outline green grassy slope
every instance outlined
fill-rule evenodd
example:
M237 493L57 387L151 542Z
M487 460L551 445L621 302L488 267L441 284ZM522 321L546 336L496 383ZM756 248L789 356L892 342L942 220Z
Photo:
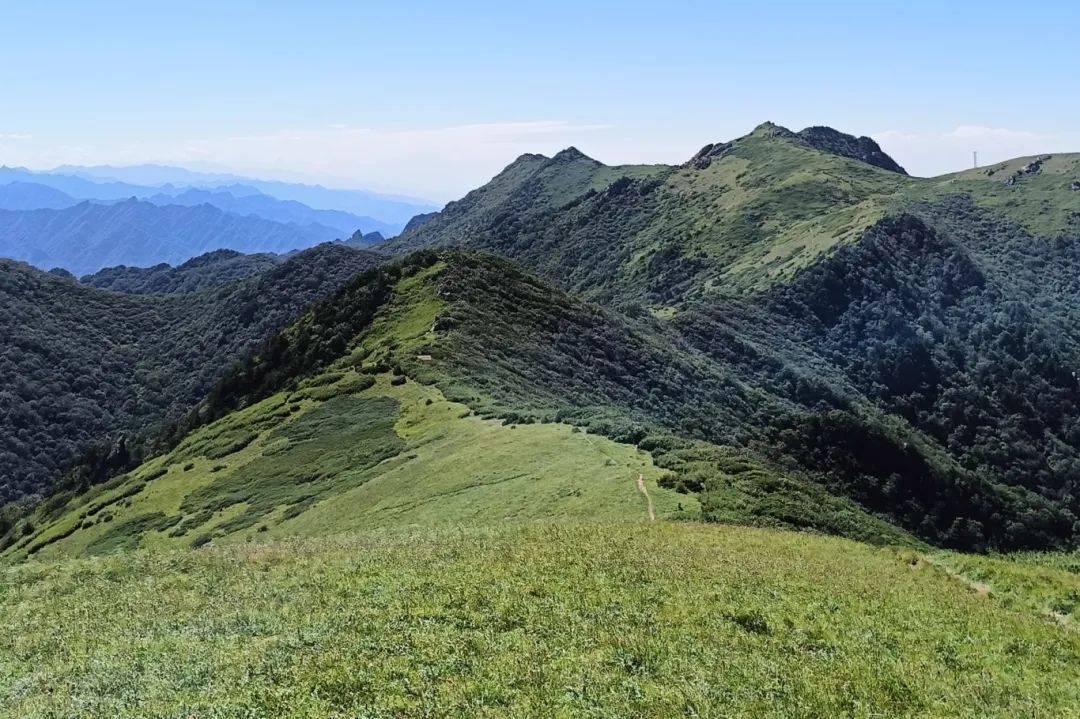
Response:
M438 390L409 381L395 386L390 375L379 375L368 388L371 376L349 371L327 385L327 375L315 378L310 387L270 398L197 431L172 452L111 483L77 497L51 522L39 514L36 528L8 551L11 558L98 554L137 547L198 546L206 542L237 542L257 536L316 536L388 526L468 524L537 519L604 519L646 517L650 499L658 516L697 516L697 500L656 485L662 473L645 452L559 424L513 426L473 416L466 406L447 401ZM648 499L637 489L637 476L644 478Z
M760 289L792 276L798 269L809 265L838 245L852 241L887 213L889 198L912 185L912 178L806 146L786 130L766 122L749 135L725 146L716 159L684 167L672 182L672 192L681 200L680 219L663 222L652 231L659 242L667 235L683 236L683 255L706 258L707 266L717 273L706 282L709 288L742 291Z
M991 594L1011 608L1035 613L1049 618L1063 625L1075 628L1080 616L1080 552L1017 553L1006 557L944 553L937 554L931 560L966 582L976 591Z
M491 716L970 717L1073 716L1080 707L1080 634L1031 612L1013 609L916 556L835 539L772 531L636 521L604 524L505 524L497 528L396 531L165 553L149 551L63 562L36 562L0 570L0 714L15 717L318 717Z
M978 205L1000 214L1018 223L1032 234L1054 237L1065 233L1077 231L1080 214L1080 169L1080 153L1062 153L1019 158L985 167L972 169L932 179L918 184L909 195L916 198L931 199L958 194L969 197Z

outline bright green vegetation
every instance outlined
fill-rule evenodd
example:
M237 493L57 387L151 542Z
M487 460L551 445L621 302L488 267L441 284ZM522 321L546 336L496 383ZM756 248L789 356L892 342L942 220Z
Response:
M291 395L277 395L197 431L172 452L113 483L81 495L50 522L40 515L30 518L38 527L10 549L11 557L97 554L138 547L183 547L244 540L257 536L327 535L376 527L473 523L536 519L609 519L647 517L647 502L635 484L641 473L658 516L697 516L697 500L656 485L663 472L654 466L648 454L565 425L510 425L473 416L465 406L447 401L438 390L411 382L395 385L386 374L364 389L363 375L347 371L334 384L303 389ZM321 401L310 398L329 390L339 393Z
M28 564L0 571L0 704L6 716L158 717L553 716L809 716L972 717L1071 716L1080 706L1080 634L974 591L941 569L908 555L841 540L778 531L640 522L598 524L505 524L495 528L366 532L332 539L302 539L182 552L143 551L108 557Z
M1080 158L1080 153L1063 153L1020 158L982 168L973 169L926 181L911 196L930 198L958 194L969 197L979 206L990 209L1018 223L1032 233L1052 237L1077 230L1077 219L1080 209Z
M933 560L969 583L978 591L987 593L1000 600L1007 606L1020 610L1043 614L1073 629L1080 618L1080 554L1066 552L1011 555L1005 558L944 553L935 556Z

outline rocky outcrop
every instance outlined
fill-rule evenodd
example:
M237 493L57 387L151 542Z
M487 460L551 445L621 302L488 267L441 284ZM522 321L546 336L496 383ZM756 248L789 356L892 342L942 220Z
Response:
M1047 155L1039 158L1025 165L1008 177L1003 183L1007 186L1013 186L1026 176L1037 174L1041 171L1042 166L1045 161L1049 160L1051 156Z
M723 157L732 146L732 143L710 143L704 147L689 160L688 164L696 169L703 170L707 168L713 160L717 160Z
M906 170L885 153L875 141L866 136L858 137L840 132L830 127L813 126L796 133L796 137L816 149L857 160L890 171L906 175Z

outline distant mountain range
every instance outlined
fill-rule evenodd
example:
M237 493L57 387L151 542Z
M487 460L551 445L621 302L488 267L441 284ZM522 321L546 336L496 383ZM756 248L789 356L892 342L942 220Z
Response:
M401 229L400 224L383 222L372 217L357 215L337 210L317 210L294 200L280 200L262 193L232 193L227 188L217 189L206 189L190 188L178 194L161 193L143 199L158 205L181 205L190 206L208 204L228 212L244 216L251 215L279 222L303 225L320 225L333 228L343 235L350 235L359 229L365 233L378 232L385 236L395 236Z
M27 262L41 268L61 267L77 275L92 273L105 267L120 265L150 266L162 263L179 264L194 256L218 249L228 249L248 253L285 253L337 239L344 233L322 225L285 224L257 217L232 214L210 205L158 205L133 198L122 202L103 204L86 201L64 209L0 210L0 256Z
M77 204L81 201L112 202L133 198L144 199L159 205L171 204L192 205L205 203L238 215L252 215L279 222L301 224L318 224L333 228L346 237L359 229L366 233L377 232L387 237L397 235L414 216L435 211L438 207L422 200L379 194L362 190L344 190L227 175L200 173L173 167L145 165L130 167L84 167L66 166L47 173L0 166L0 209L18 210L37 209L59 209Z
M215 187L188 187L171 184L153 186L74 174L34 172L19 168L0 168L0 256L25 261L47 270L57 266L79 275L115 265L147 267L163 263L176 264L209 251L227 249L251 253L284 253L306 248L322 242L348 238L351 246L367 246L397 235L414 215L425 215L430 205L416 205L360 191L325 191L355 207L365 207L380 215L360 215L337 208L317 209L294 199L283 199L237 181L246 179L229 176L205 176L173 168L160 168L171 171L173 179L229 180L231 184ZM251 181L287 194L291 192L331 203L314 187ZM144 172L133 172L134 177L152 177Z
M276 199L247 187L236 185L225 188L210 189L190 188L178 193L170 186L169 191L150 195L134 195L118 198L104 197L78 198L48 185L37 182L17 181L0 185L0 210L63 209L87 200L104 204L137 197L157 205L191 205L208 204L228 212L244 216L252 215L279 222L304 225L317 224L336 229L343 234L350 234L360 229L365 233L378 232L385 236L394 236L401 230L401 225L336 210L315 210L299 202Z
M100 166L61 166L47 174L57 176L67 176L92 182L158 188L169 194L176 194L163 188L222 188L235 195L261 193L283 200L290 200L303 203L315 209L337 210L363 216L368 216L397 227L395 234L416 214L437 210L438 206L422 199L377 193L365 190L328 188L321 186L251 178L232 174L198 172L171 166L144 164L124 167ZM138 191L128 195L143 196Z
M48 186L36 183L16 181L5 185L0 185L0 209L16 211L42 209L62 209L76 204L80 201L63 192Z
M332 240L352 238L352 245L370 244L400 233L412 217L428 215L437 208L430 203L360 190L340 190L236 176L195 173L183 168L154 165L126 167L61 167L52 172L34 172L21 167L0 167L0 211L9 212L0 221L0 256L27 261L46 270L57 266L76 273L92 272L114 264L149 267L164 262L175 264L214 249L236 249L246 253L281 253ZM100 206L123 201L125 208L109 212ZM145 201L135 214L131 200ZM192 212L185 213L169 207L188 207ZM49 216L40 211L70 211ZM23 217L12 217L11 213L37 213ZM161 212L152 213L150 206L162 207ZM216 213L198 207L216 208ZM85 203L78 212L71 209Z

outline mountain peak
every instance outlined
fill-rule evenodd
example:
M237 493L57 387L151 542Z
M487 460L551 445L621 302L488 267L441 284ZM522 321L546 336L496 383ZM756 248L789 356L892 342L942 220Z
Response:
M552 162L573 162L580 161L597 162L586 155L575 147L571 146L553 155Z
M529 162L542 161L551 159L540 153L523 153L516 158L511 164L512 165Z
M886 170L906 175L906 170L885 153L873 139L865 136L858 137L844 133L826 126L811 126L794 135L815 149L861 161Z
M796 134L784 127L769 121L765 121L754 128L750 135L756 137L792 137Z

